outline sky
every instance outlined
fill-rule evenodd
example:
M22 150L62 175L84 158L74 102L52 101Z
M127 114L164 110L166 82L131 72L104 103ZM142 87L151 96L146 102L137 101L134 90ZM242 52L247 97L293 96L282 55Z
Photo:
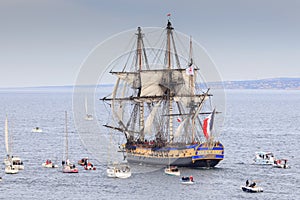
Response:
M107 1L91 0L1 0L0 4L0 87L17 87L71 85L75 83L82 64L94 48L111 36L127 30L134 29L139 26L146 27L164 27L167 19L166 15L170 12L173 25L177 31L190 35L203 46L215 64L223 80L246 80L285 77L300 77L300 63L299 59L300 51L300 2L296 0L253 0L249 1L231 0L206 0L174 0L170 1L156 0L147 1L135 0L111 0Z

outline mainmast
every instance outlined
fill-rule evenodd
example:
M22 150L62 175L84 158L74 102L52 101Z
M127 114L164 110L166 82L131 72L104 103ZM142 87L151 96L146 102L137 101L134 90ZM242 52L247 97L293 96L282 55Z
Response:
M173 28L171 23L168 19L167 28L167 68L169 71L168 77L169 91L168 89L167 97L169 101L169 138L169 143L171 144L173 141L174 136L173 133L173 118L172 113L173 115L173 110L172 103L173 105L173 100L171 96L171 89L170 85L172 80L171 65L171 40L172 32L174 28Z
M138 70L136 70L140 73L142 70L142 38L143 36L141 32L141 28L139 27L138 26L137 41L137 52ZM144 103L142 102L139 103L140 113L139 121L140 133L140 140L143 141L144 141L144 136L145 138L144 131ZM140 97L141 91L141 86L138 90L138 97ZM140 75L139 77L141 77ZM141 83L141 80L140 81Z

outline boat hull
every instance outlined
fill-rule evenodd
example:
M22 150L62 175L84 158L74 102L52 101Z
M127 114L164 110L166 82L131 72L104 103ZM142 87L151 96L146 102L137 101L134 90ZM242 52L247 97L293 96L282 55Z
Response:
M117 163L115 164L109 165L107 168L106 173L107 171L107 176L111 178L123 178L121 179L129 178L131 175L132 174L129 165L125 164L121 164Z
M254 193L263 192L263 188L259 187L253 187L241 186L241 189L245 192Z
M58 165L57 165L53 163L47 163L49 164L44 163L43 162L42 167L47 168L58 168Z
M181 184L186 185L190 185L194 184L194 181L181 181Z
M164 173L167 175L176 176L180 176L180 171L176 168L178 170L173 170L172 168L168 167L164 169Z
M67 165L63 166L63 170L62 168L63 173L78 173L78 169L74 166L70 165Z
M13 167L14 166L6 166L5 169L5 173L8 174L17 174L19 170L18 169Z
M133 163L143 164L158 165L171 165L180 167L201 168L208 168L215 167L219 162L223 160L224 156L224 149L222 144L218 143L211 147L207 146L204 142L203 144L190 145L185 148L178 149L174 148L167 150L165 148L154 151L150 148L135 148L134 152L131 148L126 150L127 154L127 158L128 162Z

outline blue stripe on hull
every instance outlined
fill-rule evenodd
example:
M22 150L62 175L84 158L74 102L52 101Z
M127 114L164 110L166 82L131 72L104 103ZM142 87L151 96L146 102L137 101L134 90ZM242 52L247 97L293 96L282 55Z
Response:
M193 161L192 158L192 157L173 159L165 158L158 158L150 157L152 158L141 156L137 156L127 155L127 159L129 163L139 163L155 165L161 165L165 166L169 164L169 159L171 164L171 165L175 165L179 167L189 167L193 168L210 167L215 167L222 159L223 158L215 159L201 159Z

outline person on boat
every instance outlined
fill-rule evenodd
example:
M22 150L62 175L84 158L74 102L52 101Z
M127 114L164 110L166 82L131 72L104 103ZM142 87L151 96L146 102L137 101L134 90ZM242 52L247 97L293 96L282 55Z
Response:
M287 168L287 160L284 160L284 166L282 167Z
M247 179L246 181L246 187L250 186L249 185L249 181Z
M191 182L195 181L193 179L193 177L192 174L189 178Z
M256 183L254 182L250 185L248 186L254 188L256 185Z

